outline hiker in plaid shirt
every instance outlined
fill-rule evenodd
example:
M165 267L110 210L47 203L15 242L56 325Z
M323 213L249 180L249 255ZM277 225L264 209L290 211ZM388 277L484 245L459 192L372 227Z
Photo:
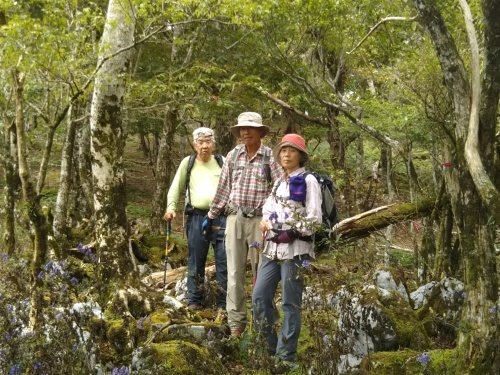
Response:
M234 136L243 142L229 152L224 163L216 192L206 219L203 224L203 229L206 234L210 234L213 221L216 217L225 213L227 217L226 226L226 246L228 278L226 303L228 316L228 322L231 329L232 336L237 337L243 333L247 325L246 293L244 287L246 264L249 251L254 279L257 271L258 255L254 246L262 241L262 234L259 227L262 216L262 206L271 192L274 182L279 179L284 170L274 159L270 148L262 144L261 140L270 130L268 126L262 124L262 117L256 112L245 112L239 115L237 125L232 126L231 130Z

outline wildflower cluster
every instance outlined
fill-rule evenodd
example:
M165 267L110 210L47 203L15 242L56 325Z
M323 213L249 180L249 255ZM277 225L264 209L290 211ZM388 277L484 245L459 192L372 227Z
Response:
M145 316L143 317L142 317L137 321L137 325L138 329L142 330L146 329L147 326L151 324L152 320L151 317Z
M129 375L130 373L128 367L124 366L119 367L121 368L115 367L112 371L112 375Z
M59 262L50 261L44 265L44 266L37 276L38 278L43 280L46 286L50 288L53 293L54 291L53 300L55 298L59 300L64 297L68 298L67 292L69 288L75 291L80 282L80 281L68 271L68 260L58 261Z
M87 246L80 243L77 245L77 249L81 252L93 263L98 263L98 259L96 255L92 252L91 248Z
M417 358L417 362L421 364L423 371L424 375L428 373L428 368L431 361L431 359L428 353L421 353Z

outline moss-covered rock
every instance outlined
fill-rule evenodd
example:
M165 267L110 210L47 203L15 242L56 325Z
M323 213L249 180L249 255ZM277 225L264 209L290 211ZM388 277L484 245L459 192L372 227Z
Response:
M132 353L132 338L135 334L135 328L124 319L118 319L114 320L107 320L107 327L106 336L108 341L115 351L121 355L128 354Z
M211 374L226 374L227 371L221 362L219 357L206 348L198 346L192 343L178 340L155 344L153 343L147 348L141 351L140 357L137 362L136 366L140 373L145 375L152 374L180 374L184 375Z
M402 350L391 352L378 352L364 358L358 371L350 373L358 375L364 374L377 375L418 375L422 374L431 375L451 375L457 373L456 354L454 350L438 350L427 352L421 352L410 350Z
M457 328L459 324L464 301L464 288L463 283L455 279L449 278L444 278L437 283L433 282L421 287L412 294L412 298L416 298L416 292L425 293L424 297L419 297L424 300L420 303L418 313L419 318L423 323L429 337L437 338L441 343L454 343L458 333Z

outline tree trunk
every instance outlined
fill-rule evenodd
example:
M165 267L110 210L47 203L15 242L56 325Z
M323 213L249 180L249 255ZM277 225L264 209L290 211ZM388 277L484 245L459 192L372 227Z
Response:
M356 212L357 214L366 210L366 206L365 205L367 197L364 194L365 190L364 167L365 160L364 155L364 146L363 137L361 134L356 140L356 158L355 181L354 200Z
M79 187L81 188L81 193L86 203L85 207L80 209L85 213L85 211L90 211L87 216L93 218L94 214L93 197L92 167L90 147L90 125L86 120L78 129L77 140L78 138L78 154L77 158Z
M214 131L216 137L215 152L222 154L225 157L229 151L235 146L235 139L231 132L227 130L231 127L225 121L223 116L221 116L216 118L215 122Z
M53 228L55 237L58 242L62 240L67 234L68 199L72 185L72 177L73 157L76 133L76 123L74 120L74 115L77 110L72 104L68 112L68 126L62 152L59 183L59 187L54 212L54 221ZM61 253L62 257L64 258L64 253ZM61 249L65 249L63 245Z
M34 233L34 245L30 276L30 297L29 330L40 336L43 323L43 284L38 275L42 268L42 264L46 258L47 248L47 221L40 205L40 196L36 194L34 185L31 178L27 156L27 150L24 119L24 103L23 90L24 76L13 69L13 78L15 94L16 129L17 137L17 151L19 166L19 174L22 186L23 196L28 212L28 216Z
M177 126L178 120L176 111L167 106L165 109L165 116L164 125L158 151L158 155L156 165L156 172L155 176L156 186L152 204L151 223L150 221L152 234L160 235L164 232L166 227L163 218L165 212L166 206L168 188L171 181L173 148L174 142L172 142Z
M129 2L120 0L110 0L103 34L101 39L98 65L103 64L96 76L91 109L91 143L95 220L95 235L98 246L98 273L100 296L107 303L111 294L116 292L115 287L123 285L127 279L132 282L138 275L129 243L129 230L126 213L126 189L123 163L124 139L124 132L122 120L122 112L127 74L131 56L130 47L134 41L135 17Z
M15 238L15 219L14 215L15 209L15 189L16 185L15 170L14 166L15 160L12 156L11 135L15 124L6 117L4 120L4 137L1 143L1 153L2 165L5 177L4 196L4 232L2 236L5 252L10 256L14 254L16 241Z
M463 315L463 323L468 329L460 330L458 342L458 359L461 364L460 373L479 374L500 373L500 354L498 338L500 327L491 316L492 307L495 312L498 299L498 287L494 244L495 232L491 225L490 216L498 217L496 193L491 194L487 200L484 196L487 177L480 181L478 166L488 168L494 164L490 160L478 161L476 156L481 152L485 158L495 152L482 150L494 150L495 137L487 136L473 142L474 135L469 126L480 126L476 134L488 133L493 125L488 120L495 122L498 105L498 89L500 82L497 66L484 70L483 82L487 93L483 93L482 101L477 104L479 86L477 82L478 67L473 65L471 86L464 64L434 0L414 0L420 21L426 29L435 48L443 73L444 83L452 100L455 125L454 132L455 137L454 144L447 145L455 157L456 163L444 173L456 227L465 273L466 300ZM485 31L485 66L492 62L491 57L498 56L500 41L498 34L500 13L498 2L486 0L483 4ZM479 122L474 119L478 105L483 109L484 118ZM459 0L465 14L468 6L464 1ZM468 22L469 40L473 40ZM490 170L486 173L491 176L496 171ZM489 83L497 88L493 91ZM471 151L471 146L478 148ZM474 55L474 45L471 49Z

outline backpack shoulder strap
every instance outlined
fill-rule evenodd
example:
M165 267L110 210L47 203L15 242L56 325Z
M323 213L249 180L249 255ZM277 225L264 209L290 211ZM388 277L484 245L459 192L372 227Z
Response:
M220 167L222 168L224 161L222 155L218 154L214 154L214 157Z
M265 147L262 165L266 178L267 183L269 183L272 181L270 165L271 151L270 147Z
M192 169L197 155L198 154L194 153L190 155L187 167L186 180L187 199L190 204L190 192L189 187L191 172Z
M232 172L236 163L238 156L243 146L244 148L244 144L240 144L234 147L232 151L232 155L229 165L228 163L229 174L232 181Z

